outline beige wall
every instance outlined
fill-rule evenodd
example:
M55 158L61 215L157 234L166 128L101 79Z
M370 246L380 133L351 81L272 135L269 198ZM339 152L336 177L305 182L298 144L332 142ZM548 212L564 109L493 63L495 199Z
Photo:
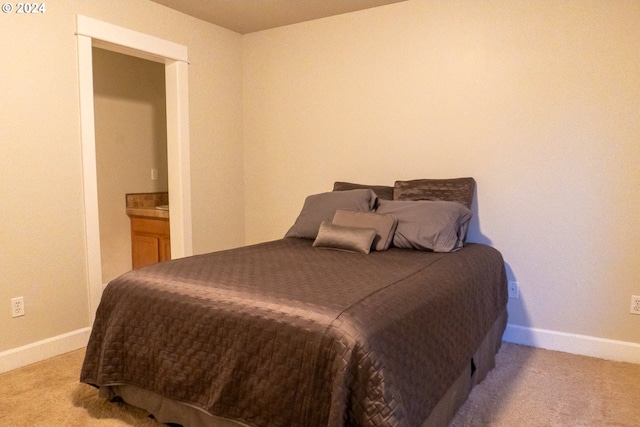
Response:
M62 335L89 326L79 110L76 15L80 14L175 42L187 46L189 57L191 172L194 252L198 253L240 245L244 242L244 215L243 184L241 36L150 2L106 0L98 2L57 0L47 3L46 14L29 16L3 14L0 29L0 91L2 95L0 137L0 192L3 200L0 210L3 225L0 229L0 352ZM24 295L26 316L12 319L10 315L10 298Z
M416 0L244 36L244 127L247 242L281 238L294 221L306 195L330 190L335 180L392 185L395 179L476 177L478 189L471 240L488 243L502 251L509 268L510 279L519 281L522 296L509 302L510 324L561 332L640 343L640 317L629 314L631 294L640 295L640 262L636 245L640 240L640 167L640 1L432 1Z
M165 70L162 64L97 48L93 48L94 102L99 213L102 266L102 280L104 284L132 269L131 252L130 221L125 212L125 193L168 192L166 100L165 89ZM158 180L151 180L151 168L158 170Z

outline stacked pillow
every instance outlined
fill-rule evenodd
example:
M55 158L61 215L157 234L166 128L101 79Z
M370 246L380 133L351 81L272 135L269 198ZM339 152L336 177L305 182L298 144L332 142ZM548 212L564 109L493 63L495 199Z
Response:
M391 244L397 224L397 220L394 216L381 214L373 212L354 211L338 209L335 213L332 221L324 220L321 224L318 234L313 244L314 247L338 249L368 254L371 249L381 251L387 250Z
M377 212L394 216L398 219L398 226L393 238L393 246L401 248L423 250L431 250L435 252L449 252L457 250L463 247L472 213L468 208L456 202L442 201L381 201Z
M285 238L292 237L314 239L313 247L342 250L367 254L372 250L383 251L392 247L439 252L453 252L464 246L472 214L469 208L473 195L474 183L472 177L452 180L429 180L397 181L394 190L394 200L388 200L388 187L341 183L334 184L334 191L308 196L296 221L286 234ZM403 193L396 195L395 188L414 196L408 196L409 200L397 200ZM431 196L428 189L435 184L439 192L436 197ZM455 198L456 201L443 200L442 188L450 193L443 198ZM372 187L380 193L385 190L384 198L378 198ZM412 186L415 182L418 186L417 191Z
M331 220L338 209L342 209L363 212L369 212L374 210L377 200L376 194L371 189L357 189L348 191L332 192L311 195L306 198L302 209L294 224L285 235L285 238L289 237L293 237L313 239L317 237L321 223L325 220Z

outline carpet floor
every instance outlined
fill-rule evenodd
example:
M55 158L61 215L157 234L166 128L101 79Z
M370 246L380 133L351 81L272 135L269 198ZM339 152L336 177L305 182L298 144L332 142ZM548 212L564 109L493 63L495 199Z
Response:
M506 343L504 343L497 357L497 366L482 383L475 388L449 427L491 426L496 427L640 427L640 365L609 361ZM109 402L98 398L96 389L77 381L85 350L78 350L18 369L0 375L0 427L35 427L162 426L145 412L121 402Z
M511 344L504 342L496 361L496 367L483 382L476 386L452 422L450 427L492 426L499 427L640 427L640 364L623 363Z

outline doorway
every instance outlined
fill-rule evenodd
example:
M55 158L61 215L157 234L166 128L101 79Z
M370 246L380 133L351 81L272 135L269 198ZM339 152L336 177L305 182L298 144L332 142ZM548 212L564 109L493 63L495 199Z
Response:
M93 59L92 48L96 47L164 64L166 86L168 187L169 191L171 242L172 258L192 255L191 201L190 180L187 47L172 42L83 16L78 14L77 22L80 110L85 215L86 251L88 278L88 300L92 324L102 293L102 275L96 162L95 127L93 85Z
M104 285L132 268L132 249L130 220L125 211L125 194L156 194L164 200L168 191L166 101L164 64L94 47L93 51L94 109L99 216L101 253L102 281Z

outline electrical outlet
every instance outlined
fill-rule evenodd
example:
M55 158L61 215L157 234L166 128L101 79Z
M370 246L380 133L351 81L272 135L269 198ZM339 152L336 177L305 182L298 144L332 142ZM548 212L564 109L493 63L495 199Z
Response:
M518 283L515 281L508 281L508 294L509 298L513 298L518 299L519 297L519 290Z
M630 312L633 314L639 314L640 316L640 296L637 296L633 295L631 301L631 305Z
M21 295L20 297L12 298L11 301L12 313L12 317L17 317L26 315L25 314L24 299Z

